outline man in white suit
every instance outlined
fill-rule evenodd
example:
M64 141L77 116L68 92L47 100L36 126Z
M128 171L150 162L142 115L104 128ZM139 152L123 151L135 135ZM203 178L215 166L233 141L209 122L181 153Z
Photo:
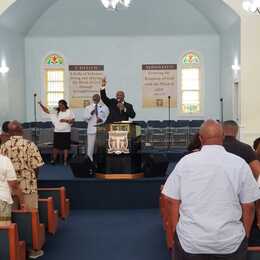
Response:
M105 123L106 120L108 116L109 112L108 108L104 105L100 103L100 95L96 94L92 96L93 103L85 108L84 116L84 120L86 120L88 124L87 133L87 143L88 145L87 150L87 154L91 161L93 162L93 157L95 145L96 135L96 130L97 132L96 126L99 124Z

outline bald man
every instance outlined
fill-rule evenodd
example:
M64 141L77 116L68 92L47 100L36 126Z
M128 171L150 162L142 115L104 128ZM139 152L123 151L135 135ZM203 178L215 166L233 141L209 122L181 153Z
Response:
M170 200L170 217L174 234L174 240L173 259L178 260L184 260L188 259L201 260L207 259L246 260L247 246L247 238L249 236L254 214L254 201L260 198L258 187L256 182L247 163L239 157L227 152L222 145L223 143L223 130L221 125L213 120L208 120L200 127L199 136L202 146L202 150L190 154L182 158L167 180L162 192Z
M107 83L105 77L102 81L102 86L100 92L101 98L104 103L109 109L110 112L108 117L106 121L106 123L110 123L122 121L128 121L130 117L131 118L134 118L135 116L136 115L132 105L129 103L125 102L125 93L122 91L117 91L116 96L116 98L109 98L107 97L105 87Z

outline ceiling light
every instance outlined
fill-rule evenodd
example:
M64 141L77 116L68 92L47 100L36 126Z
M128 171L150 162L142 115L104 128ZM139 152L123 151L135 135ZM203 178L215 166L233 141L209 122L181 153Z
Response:
M101 0L102 3L104 7L108 10L113 10L113 11L117 10L121 7L129 8L128 7L130 6L131 0Z
M252 13L256 13L260 14L260 0L244 0L242 4L244 10L246 10L248 12Z

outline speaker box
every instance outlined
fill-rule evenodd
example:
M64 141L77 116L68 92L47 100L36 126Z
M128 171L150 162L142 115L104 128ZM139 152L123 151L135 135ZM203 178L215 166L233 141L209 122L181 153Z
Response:
M81 178L87 178L94 177L95 169L95 167L93 163L89 158L89 157L78 156L70 160L70 166L72 170L74 177Z
M147 156L143 159L144 167L143 165L144 171L145 178L146 177L161 177L166 175L167 170L169 163L167 156L166 156L162 154L159 154L155 155L151 154Z

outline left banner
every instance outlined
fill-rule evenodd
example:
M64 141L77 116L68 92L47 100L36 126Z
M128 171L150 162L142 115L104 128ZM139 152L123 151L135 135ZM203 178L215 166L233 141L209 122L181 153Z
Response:
M102 79L104 76L104 65L69 65L69 77L70 108L83 108L91 104L92 96L95 94L99 94Z

